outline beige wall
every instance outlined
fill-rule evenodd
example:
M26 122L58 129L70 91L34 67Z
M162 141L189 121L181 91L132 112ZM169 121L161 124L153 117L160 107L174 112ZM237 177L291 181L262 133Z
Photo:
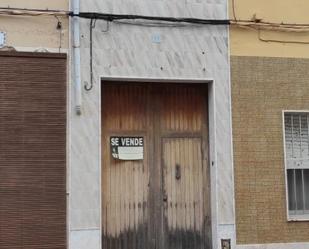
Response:
M308 110L309 102L309 87L308 82L309 76L309 32L285 32L261 30L260 32L251 28L242 28L238 26L232 26L230 32L231 66L233 134L235 184L235 197L237 244L261 244L299 242L309 242L309 222L288 222L287 217L283 135L282 124L282 110ZM234 7L237 20L250 20L253 16L266 22L285 23L309 23L309 0L234 0ZM233 0L230 0L230 18L233 19ZM282 42L266 42L261 40L276 40ZM291 41L300 42L307 44L288 43Z
M37 48L45 48L49 50L54 50L58 51L60 46L64 49L68 48L68 38L69 34L68 23L68 18L58 17L62 23L63 27L60 39L60 31L56 29L58 20L53 16L26 17L24 16L6 16L0 15L0 31L3 31L7 33L7 45L12 46L20 50L33 50ZM34 0L30 1L10 0L0 0L0 7L23 8L49 9L56 10L68 10L69 6L68 0Z
M68 9L69 1L67 0L1 0L0 5L2 7L8 7L8 6L12 8L30 8L49 9L60 9L64 10Z
M235 190L236 208L236 227L238 244L255 244L297 242L309 242L309 222L287 222L287 214L285 184L285 176L282 110L308 110L309 102L309 59L248 57L231 56L232 88L233 133L234 149Z
M259 36L257 31L252 29L246 29L233 26L231 29L230 35L231 55L248 56L285 57L290 57L309 58L309 32L302 33L270 31L261 31L260 35L262 39L286 41L295 41L308 42L308 44L296 44L272 42L264 42L259 40ZM282 23L309 23L309 17L308 13L309 7L309 0L258 0L234 0L235 13L238 20L251 19L254 15L264 21ZM232 12L233 1L230 0L230 18L233 19L233 10Z

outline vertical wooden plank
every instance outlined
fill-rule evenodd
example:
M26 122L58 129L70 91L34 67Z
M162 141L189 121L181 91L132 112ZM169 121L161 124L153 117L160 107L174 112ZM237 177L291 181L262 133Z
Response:
M139 185L139 178L138 180L139 174L138 174L139 172L138 167L139 167L138 163L134 163L134 186L134 220L135 218L134 224L136 249L138 245L138 231L139 221L138 217L139 217L138 213L138 209L139 195L138 197L139 191L138 187Z
M148 134L145 139L145 148L144 146L145 152L145 158L143 162L142 168L143 174L143 191L142 210L142 225L143 223L142 230L142 236L143 240L142 241L142 245L147 248L148 248L147 229L148 224L147 205L148 199L147 201L148 195L147 196L148 191L149 185L148 186L149 180L148 168L149 162L148 164L149 158L149 153L148 149L149 147ZM149 120L147 116L145 125L147 126Z
M155 158L154 162L155 168L154 175L153 175L155 182L153 191L155 192L155 201L156 199L155 206L156 232L156 248L164 248L164 235L163 237L164 232L163 213L162 214L163 208L162 181L161 152L161 124L160 120L162 111L161 99L162 93L162 87L154 87L154 100L153 98L154 104L154 122L153 120L154 128L154 132L155 136L154 138Z
M175 151L177 148L176 149L176 144L171 143L171 140L168 140L169 145L172 153L172 162L168 167L170 168L171 172L171 181L173 200L172 206L173 222L173 226L169 229L170 231L169 232L172 240L171 243L171 248L175 248L177 245L176 237L175 237L173 233L177 230L177 187L176 187L174 182L175 176L175 171L174 167L171 166L175 165L174 166L178 163L177 161L177 157Z
M116 200L115 199L116 205L116 215L115 213L116 219L116 232L117 246L119 249L119 243L120 235L122 230L121 217L121 195L121 183L120 178L122 167L120 166L124 166L119 164L115 168L116 177L115 182Z
M170 108L171 108L172 116L172 121L171 119L172 125L169 129L171 130L175 130L176 132L177 128L177 112L175 112L174 107L178 105L177 104L176 99L174 94L172 94L172 92L169 86L170 99L171 97L172 101L172 104Z
M204 190L203 181L203 174L202 165L203 165L201 153L202 147L202 143L201 141L197 141L196 148L198 156L199 163L198 168L198 180L199 198L200 214L199 218L200 222L199 227L200 225L200 234L201 238L205 237L204 236L203 234L204 226L203 228L205 216L203 206L204 201L203 188ZM203 246L204 240L202 238L201 248Z
M186 190L186 170L187 164L185 155L187 150L189 149L187 146L187 139L182 139L181 145L182 144L180 153L181 157L181 162L180 167L181 171L181 176L179 180L178 180L182 186L182 207L181 205L182 213L182 232L183 234L181 243L183 248L187 249L186 248L186 243L187 239L186 232L188 230L186 222L186 203L187 205ZM184 111L184 129L187 130L186 122L187 118L185 115L186 111ZM186 109L186 108L187 107L183 108Z
M209 150L209 130L208 126L209 122L208 113L208 102L206 98L202 99L202 105L206 107L204 108L203 113L203 117L204 121L202 124L202 130L203 136L202 145L203 175L204 175L203 180L203 186L204 194L203 192L204 198L203 197L204 213L204 218L205 220L203 230L204 228L204 232L203 237L205 238L204 243L204 247L211 247L211 239L212 235L211 222L211 204L210 199L211 201L210 188L210 173ZM206 87L203 92L204 96L208 96L208 91Z
M173 169L173 184L175 188L176 192L176 199L175 203L176 207L175 214L176 212L176 228L175 232L176 232L174 236L175 236L176 244L175 242L176 248L181 248L181 247L179 243L180 234L179 234L182 228L181 225L181 209L180 205L181 193L180 186L178 186L175 176L176 174L176 170L175 166L181 164L179 156L180 157L179 153L180 147L179 141L177 138L175 141L175 152L174 150L176 160L176 164L171 166ZM177 121L177 128L179 131L179 119ZM179 112L176 116L179 118Z
M123 195L124 192L125 194L127 184L126 179L127 179L126 174L127 168L125 164L125 168L122 169L120 175L120 190L122 194L121 193L120 203L121 213L120 217L122 230L121 228L121 249L126 249L127 247L126 240L126 236L128 229L127 230L126 213L126 200L127 202L126 196Z
M109 235L111 239L115 236L115 227L116 219L115 214L116 216L115 209L115 194L116 194L114 190L115 190L115 168L110 166L110 186L109 190L110 194L110 217L108 217L109 221ZM111 240L112 244L112 248L115 248L115 245L114 240ZM113 160L112 158L111 161Z
M189 199L190 207L190 231L194 232L193 233L193 239L192 244L190 248L196 248L197 243L197 239L195 221L195 208L194 189L194 183L195 181L193 173L194 171L194 156L192 151L189 152L190 170L190 195ZM193 146L193 142L191 139L189 143L190 148L194 147Z
M154 151L154 130L153 126L154 114L154 105L152 100L153 96L153 90L149 85L148 88L148 94L147 98L148 98L147 104L148 110L147 116L149 121L149 125L148 129L149 135L149 149L148 147L149 154L148 152L149 160L149 173L149 184L148 182L149 187L148 208L147 210L148 214L148 232L147 230L148 243L147 243L150 249L155 249L156 243L155 245L156 240L155 235L155 211L154 213L155 196L153 192L154 186L154 175L153 173L155 169L154 166L154 156L155 158Z

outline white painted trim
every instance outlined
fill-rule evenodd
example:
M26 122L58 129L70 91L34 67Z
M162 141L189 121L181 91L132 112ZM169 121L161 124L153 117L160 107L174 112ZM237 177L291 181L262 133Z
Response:
M208 121L209 126L209 133L213 134L213 141L209 141L209 152L210 156L209 164L211 175L210 179L211 183L210 182L211 190L210 188L211 202L211 216L212 244L214 249L218 248L217 242L218 238L218 231L217 216L218 204L216 200L217 198L217 174L216 169L217 161L216 138L216 110L215 91L215 87L214 80L210 78L201 79L199 78L158 78L136 77L109 76L100 76L99 81L100 101L102 97L101 94L101 85L104 84L104 81L115 81L134 82L157 83L199 83L208 84L208 106L209 110ZM102 226L102 209L101 207L100 219L100 223ZM102 154L100 153L100 157L99 162L101 165L102 160ZM100 138L101 136L101 116L100 114ZM100 103L99 110L101 114L101 101ZM211 144L213 147L213 153L211 153ZM100 176L102 166L100 165ZM101 176L100 179L100 186L102 186L101 181ZM210 110L213 114L213 116L210 115ZM213 98L209 98L210 94L211 94ZM100 142L100 152L101 150L101 140ZM215 163L212 166L212 160ZM210 130L211 126L214 130ZM103 201L100 199L100 203Z
M239 249L309 249L309 242L304 242L306 243L280 243L262 244L243 245L237 245L236 248Z
M207 78L203 79L199 78L159 78L150 77L152 78L142 77L132 77L114 76L101 76L100 79L102 81L117 81L134 82L157 83L155 82L160 83L211 83L215 81L211 78Z
M309 113L309 110L305 109L306 110L282 110L283 113Z
M102 197L102 100L102 89L101 91L102 82L101 77L98 78L98 82L99 100L99 108L98 106L99 114L99 149L98 157L99 155L99 166L98 164L99 172L99 176L100 174L99 181L100 190L99 195L99 199L100 209L99 216L100 221L99 222L100 226L99 231L100 229L100 235L101 235L99 239L100 241L101 248L103 248L102 241Z
M17 52L40 52L40 50L46 50L46 53L59 53L59 48L41 47L13 47L15 48ZM70 52L71 51L67 48L61 48L60 50L60 54L61 53L69 54Z
M285 115L286 111L284 109L282 112L282 133L283 139L284 157L284 166L285 184L285 200L286 204L285 206L286 210L286 214L287 220L289 220L289 216L288 199L289 199L288 195L288 191L287 174L287 170L286 153L286 147L285 130Z
M233 219L234 225L233 230L234 238L231 238L231 247L234 248L236 243L236 228L237 230L236 221L236 210L235 189L235 185L234 166L234 162L233 131L233 124L232 103L232 90L231 69L231 58L230 37L230 26L227 27L228 51L228 79L229 95L228 95L230 99L229 101L230 121L230 138L231 158L231 163L232 171L231 169L232 175L232 185L233 189L232 194L233 204ZM227 2L227 17L229 17L229 1L225 1Z
M87 228L73 229L70 231L95 231L100 230L96 227L89 227Z
M300 221L298 222L305 221L309 221L309 219L308 214L300 215L290 215L289 212L289 206L288 202L289 198L288 193L287 171L287 167L286 150L285 128L285 113L309 113L309 110L282 110L282 127L283 131L282 132L283 138L284 158L284 167L285 173L284 171L285 177L285 189L286 197L285 195L286 203L286 213L287 221L291 222L295 222Z
M302 214L298 215L289 215L288 220L289 221L309 221L309 214Z
M211 179L210 183L211 189L210 193L211 207L211 215L212 237L212 245L214 249L218 248L218 239L219 235L218 226L218 212L217 189L217 151L216 140L217 142L216 133L216 92L215 87L216 85L214 81L208 85L208 103L209 135L209 155L210 175L210 179ZM210 138L213 137L213 139Z

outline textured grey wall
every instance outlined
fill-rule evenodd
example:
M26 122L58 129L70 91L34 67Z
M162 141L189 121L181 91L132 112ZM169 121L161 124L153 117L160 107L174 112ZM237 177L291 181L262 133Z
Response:
M234 237L233 178L231 144L230 99L228 47L228 28L223 26L198 26L186 25L182 27L147 27L116 23L111 23L106 33L107 25L105 21L97 20L93 35L94 75L94 86L91 92L83 91L83 115L79 117L73 112L74 104L74 86L71 87L71 93L70 146L70 238L71 248L78 249L100 249L101 176L100 169L101 165L100 158L100 77L149 78L179 80L183 79L198 80L215 79L212 88L215 93L214 111L216 118L216 125L212 134L213 142L213 156L216 160L212 176L212 198L217 201L212 203L214 224L213 231L214 238L227 237ZM136 14L162 16L170 16L225 19L227 15L227 4L225 0L208 0L204 1L178 0L137 0L133 1L113 0L84 0L81 4L81 11L94 11L119 14ZM89 28L90 20L81 20L82 83L89 83ZM160 43L153 42L154 37L160 37Z

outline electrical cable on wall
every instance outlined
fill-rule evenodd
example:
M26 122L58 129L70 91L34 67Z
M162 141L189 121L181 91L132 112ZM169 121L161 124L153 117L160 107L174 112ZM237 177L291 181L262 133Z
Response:
M73 16L77 16L81 18L92 19L98 19L105 20L110 22L122 20L136 20L155 21L159 22L182 23L196 24L207 25L227 25L254 26L265 27L267 26L275 28L298 29L309 29L309 23L302 24L298 23L281 23L267 22L260 19L245 20L237 19L235 9L235 0L233 0L232 3L233 12L233 16L234 20L226 19L210 19L188 18L165 17L155 16L132 15L120 14L112 14L92 12L82 12L77 15L70 11L58 10L30 9L14 8L8 8L0 7L0 15L11 15L38 16L42 15ZM156 23L156 25L160 25L160 23Z
M89 54L90 59L89 63L90 71L90 82L84 84L84 89L88 91L92 90L94 85L93 58L93 31L95 28L97 20L101 20L106 21L107 25L105 32L109 31L110 22L114 22L118 24L127 25L135 25L147 27L158 27L177 28L193 26L202 28L204 25L213 26L234 26L242 28L248 28L257 31L258 35L258 40L262 42L295 43L293 44L309 44L309 42L303 41L287 41L272 39L265 39L261 34L262 30L282 32L288 32L309 33L309 24L305 23L277 23L264 21L253 16L252 20L244 20L238 19L236 13L235 0L232 0L232 8L233 20L227 19L212 19L190 18L155 16L150 16L126 14L113 14L93 12L80 12L76 14L70 11L58 10L29 9L13 8L4 8L0 7L0 15L13 16L27 16L31 17L46 16L54 16L57 20L57 24L56 28L59 32L59 53L61 52L62 40L62 24L59 17L77 17L85 19L90 19L90 24L89 33L90 37L89 41L90 45Z
M68 16L70 13L70 11L60 10L56 10L40 9L22 8L14 8L8 7L10 8L0 7L0 14L5 15L11 15L36 16L49 15Z
M0 15L16 15L35 16L46 15L69 16L73 17L77 16L81 18L103 20L110 22L114 21L121 24L126 24L141 25L145 26L149 25L162 26L167 26L169 22L172 28L173 26L171 23L176 23L184 25L185 23L189 24L200 25L224 25L228 26L230 25L242 27L255 27L261 29L266 29L280 31L303 32L309 32L309 23L302 24L300 23L281 23L267 22L260 19L253 18L252 20L245 20L237 19L235 8L235 0L233 0L232 4L234 20L226 19L210 19L188 18L165 17L155 16L132 15L118 14L112 14L92 12L82 12L77 15L76 16L73 12L61 10L28 9L14 8L6 8L0 7ZM155 23L144 22L146 23L136 22L131 22L136 20L145 21L151 21ZM178 25L174 25L177 27L180 27Z
M154 16L132 15L125 15L111 14L92 12L81 12L77 15L81 18L92 19L97 19L104 20L112 22L116 20L144 20L157 21L161 21L179 23L205 24L208 25L229 25L231 21L224 19L210 19L188 18L184 18L166 17ZM71 13L68 15L73 16L77 16L73 14L75 13Z
M93 87L93 31L95 28L97 19L91 19L90 24L90 30L89 28L90 37L89 41L90 45L90 50L89 48L90 56L89 54L90 62L89 61L90 68L90 81L89 85L85 84L84 88L86 91L90 91ZM107 22L107 25L105 30L101 31L102 32L108 32L109 30L109 22Z
M252 20L248 21L249 20L237 20L236 13L236 6L235 1L237 0L232 0L232 11L234 20L231 21L231 24L242 28L250 28L256 30L258 33L258 37L259 41L264 42L284 43L295 44L309 44L309 42L302 41L280 40L272 39L268 39L262 38L261 34L261 30L267 30L283 32L309 32L309 25L307 24L293 24L275 23L262 21L261 19L257 19L255 15L254 15Z
M90 35L90 41L89 39L90 45L90 50L89 48L90 56L90 82L89 86L87 85L84 86L84 88L86 91L90 91L93 87L93 30L95 27L97 19L91 19L90 23L90 27L89 31Z
M150 27L186 27L189 25L201 26L205 25L228 26L234 26L242 28L248 28L256 30L258 33L258 39L263 42L295 43L298 44L309 44L309 42L297 41L289 41L261 38L261 30L265 30L281 32L296 32L309 33L309 23L277 23L264 21L253 16L252 20L242 20L237 18L236 11L235 0L232 0L232 6L233 20L227 19L210 19L188 18L165 17L157 16L132 15L120 14L112 14L93 12L81 12L77 15L70 11L58 10L10 8L0 7L0 15L14 16L18 15L27 16L41 16L45 15L50 16L60 16L73 17L77 16L80 18L90 19L92 24L90 31L92 37L93 24L95 27L95 20L103 20L107 21L107 30L108 32L110 22L114 22L119 24L136 25ZM90 86L85 86L86 90L91 89L93 82L93 74L90 81ZM61 36L60 38L60 49L61 47ZM92 49L92 44L90 48Z
M232 0L232 9L234 21L237 21L236 15L235 4L235 0Z
M263 42L269 42L280 43L287 44L285 43L294 44L309 44L309 40L308 42L304 41L287 40L282 41L284 40L269 39L263 38L261 34L261 30L258 30L258 39Z
M152 27L167 28L186 27L189 25L191 26L194 24L182 23L171 23L156 21L147 21L147 22L139 20L114 20L113 23L125 25L139 26L148 27ZM197 24L196 26L198 26Z
M61 52L62 42L62 23L57 15L53 16L57 19L57 24L56 28L59 32L59 45L58 50L59 48L59 53Z

